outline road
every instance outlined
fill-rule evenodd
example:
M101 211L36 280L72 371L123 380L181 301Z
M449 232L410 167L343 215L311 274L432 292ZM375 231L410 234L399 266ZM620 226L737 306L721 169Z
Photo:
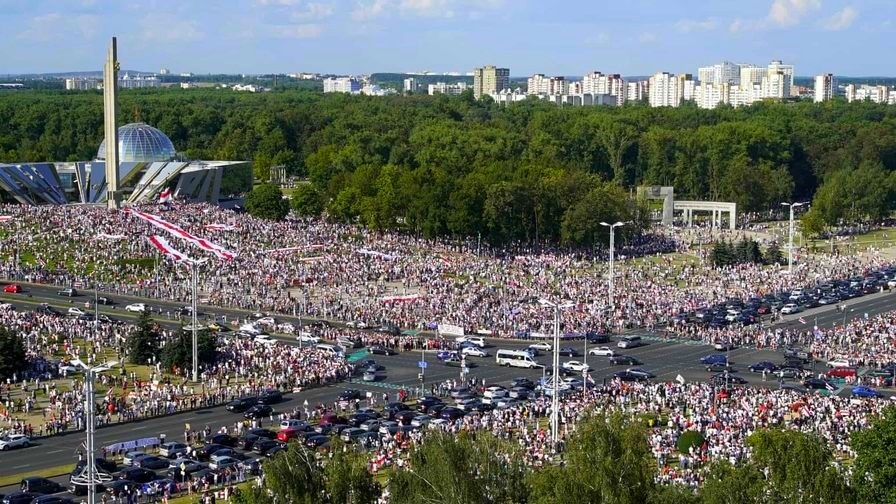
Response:
M375 356L376 361L386 366L384 376L376 383L344 383L287 395L285 401L275 407L275 411L289 411L303 404L333 403L342 389L353 388L394 396L399 387L411 389L419 386L419 361L426 360L428 364L425 374L426 384L460 378L460 369L446 366L436 359L434 353L407 352L392 356ZM218 407L130 423L104 427L97 430L97 446L105 446L111 443L164 434L169 440L182 439L186 423L198 429L208 425L214 430L237 421L241 416ZM699 362L699 357L716 352L711 348L701 344L663 341L642 333L647 344L624 352L644 362L642 367L657 375L657 381L675 380L680 374L687 381L706 380L709 374ZM76 451L84 439L82 432L37 440L34 447L0 454L0 476L23 473L74 462ZM530 370L500 367L495 364L493 355L498 348L519 349L528 346L529 341L488 339L490 357L482 358L471 357L467 360L479 364L471 368L468 377L490 383L507 384L516 377L542 378L542 369ZM92 293L72 299L58 297L55 287L27 285L23 294L0 294L0 301L10 302L20 309L30 309L43 301L62 308L93 300ZM782 354L765 349L739 348L729 352L729 358L752 385L778 387L775 381L763 382L761 376L746 372L746 365L762 360L782 362ZM845 317L872 316L896 307L896 295L885 293L867 296L849 302ZM133 302L145 302L158 312L160 308L165 324L180 325L178 321L168 321L163 312L176 310L182 304L114 295L119 304L113 308L102 306L100 312L122 319L134 318L134 314L124 312L123 305ZM816 321L821 328L842 323L844 315L829 305L785 318L781 326L802 326L798 319L801 315L810 326ZM590 376L597 384L625 367L611 366L605 357L588 356L587 361L594 370ZM201 306L200 312L217 316L246 317L250 312ZM561 344L585 351L584 342L580 340ZM298 323L298 318L277 316L278 320ZM541 363L550 364L550 355L537 357ZM291 338L278 338L287 343L296 344ZM560 360L587 360L583 356ZM615 347L615 342L606 346Z

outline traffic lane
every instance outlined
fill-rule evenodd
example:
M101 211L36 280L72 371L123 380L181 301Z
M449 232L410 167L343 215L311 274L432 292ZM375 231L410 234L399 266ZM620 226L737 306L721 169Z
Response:
M842 325L844 320L848 322L858 317L864 317L865 312L870 317L896 309L896 290L892 290L863 296L859 298L854 298L845 302L846 312L839 311L836 304L813 308L795 315L785 315L784 321L777 323L774 327L797 328L804 328L816 325L822 328L828 328L834 325ZM807 321L807 325L799 322L800 317Z
M214 432L225 426L230 428L237 422L243 420L243 414L230 412L220 406L122 424L114 424L97 428L95 444L98 448L120 442L165 434L166 439L183 441L186 423L194 429L203 429L207 424ZM22 473L77 462L77 453L86 438L83 431L69 433L35 440L31 447L7 452L0 452L0 476ZM292 394L285 394L284 401L273 406L275 413L275 423L280 412L290 412L296 408L303 408L304 400L308 401L310 407L322 403L332 405L341 391L348 387L345 383L338 383L328 386L315 388ZM261 422L267 427L270 423L270 419L265 419Z

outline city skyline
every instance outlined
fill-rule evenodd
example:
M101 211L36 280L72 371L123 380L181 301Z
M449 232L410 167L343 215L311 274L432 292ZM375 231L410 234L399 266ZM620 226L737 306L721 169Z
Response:
M147 72L169 67L175 73L285 73L303 71L350 74L422 71L470 73L474 68L490 64L510 68L513 77L543 73L549 75L580 75L594 70L625 75L651 75L658 71L696 74L697 68L720 61L761 63L780 58L797 66L805 77L825 73L855 77L896 75L891 63L865 48L885 46L896 30L896 4L883 0L758 0L745 6L718 2L662 2L638 0L621 5L598 5L572 0L565 9L547 8L536 2L511 2L504 0L229 0L213 13L203 3L144 0L121 5L105 0L83 0L75 2L0 0L5 14L0 24L8 35L0 44L0 74L90 71L99 67L98 55L111 34L120 37L122 66Z

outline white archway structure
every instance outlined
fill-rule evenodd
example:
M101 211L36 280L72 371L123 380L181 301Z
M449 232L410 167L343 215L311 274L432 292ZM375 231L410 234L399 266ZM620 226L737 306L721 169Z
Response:
M711 212L712 216L711 222L713 228L721 228L723 221L723 213L728 213L728 228L734 231L736 223L736 203L728 202L694 201L674 201L673 206L674 211L679 211L683 212L683 220L689 228L693 223L693 216L695 211L706 212Z

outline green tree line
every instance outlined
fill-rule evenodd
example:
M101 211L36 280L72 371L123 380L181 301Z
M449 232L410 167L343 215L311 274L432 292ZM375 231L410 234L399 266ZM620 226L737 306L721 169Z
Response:
M616 198L640 184L675 186L677 197L733 201L745 212L779 207L779 202L818 197L821 228L846 219L872 219L893 210L896 178L896 108L870 103L762 103L749 107L702 110L690 105L678 108L620 107L559 107L533 99L505 108L487 99L476 101L469 92L459 96L405 96L371 97L288 90L257 94L202 89L194 90L144 90L121 93L121 123L140 119L168 133L177 148L193 159L252 160L256 179L267 180L272 166L285 166L291 174L309 178L321 202L316 204L334 219L359 222L378 229L397 228L428 236L474 236L479 233L496 242L514 241L585 244L591 241L594 222L581 222L580 216L620 205ZM0 95L0 162L91 159L102 138L102 96L98 93L26 91ZM640 215L626 200L627 214Z
M366 469L368 453L335 440L327 453L315 452L295 441L263 466L263 486L252 486L236 500L243 503L280 502L373 503L387 490L390 502L397 504L439 503L444 504L645 504L729 504L734 503L787 504L896 503L896 409L890 408L868 428L852 435L856 455L850 475L821 436L790 430L758 430L745 440L751 451L750 459L733 464L725 460L712 462L704 469L705 482L696 488L656 482L657 467L647 440L647 427L643 421L616 415L593 415L582 420L566 443L560 458L538 468L525 465L519 444L500 439L487 432L431 433L412 450L405 467L387 469L383 479L375 479ZM684 431L677 444L685 455L692 442L703 443L700 433Z

